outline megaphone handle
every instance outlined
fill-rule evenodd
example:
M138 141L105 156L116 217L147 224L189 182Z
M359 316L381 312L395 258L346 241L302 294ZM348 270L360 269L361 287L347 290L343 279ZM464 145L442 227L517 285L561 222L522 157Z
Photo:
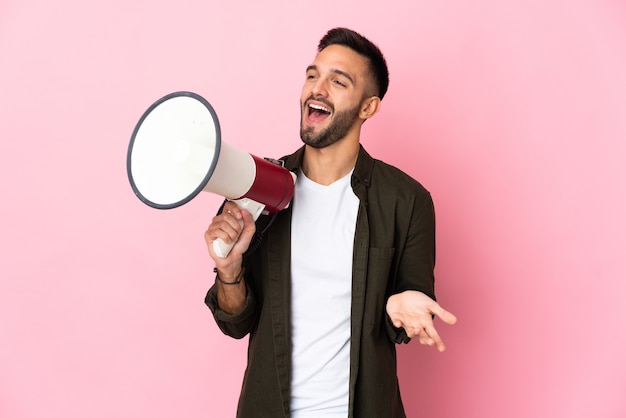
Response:
M253 217L254 220L256 221L265 208L264 204L257 202L248 198L241 198L243 199L232 200L239 208L247 210ZM222 258L226 258L234 245L236 241L229 244L226 244L220 237L213 242L213 247L216 255ZM240 226L243 226L243 221L239 219Z

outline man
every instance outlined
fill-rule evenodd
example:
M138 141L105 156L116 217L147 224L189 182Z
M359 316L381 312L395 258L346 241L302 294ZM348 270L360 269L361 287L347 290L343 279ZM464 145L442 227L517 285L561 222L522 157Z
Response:
M206 231L205 239L217 270L216 281L205 299L223 333L239 339L249 334L248 362L238 407L238 417L316 417L396 418L405 416L397 381L395 344L416 338L423 344L446 349L433 325L433 315L452 325L457 319L434 301L435 228L433 203L427 190L401 171L369 156L360 144L361 125L378 112L389 82L386 62L378 47L354 31L338 27L329 31L320 41L315 59L308 67L301 97L301 138L305 146L283 159L286 167L297 174L294 197L289 208L279 213L265 232L259 247L245 256L257 228L250 214L228 201ZM211 244L217 238L236 243L227 258L217 257Z

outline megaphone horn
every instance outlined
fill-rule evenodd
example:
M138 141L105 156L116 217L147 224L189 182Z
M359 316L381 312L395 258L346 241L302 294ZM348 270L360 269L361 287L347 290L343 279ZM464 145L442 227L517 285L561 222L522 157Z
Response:
M197 94L183 91L166 95L150 106L140 119L132 134L127 156L127 173L133 191L140 200L149 206L159 209L171 209L189 202L202 190L223 196L249 211L256 220L262 212L275 213L287 208L294 194L295 174L280 165L237 149L223 142L217 115L208 101ZM220 240L215 240L214 248L219 256L226 257L232 245L227 246Z

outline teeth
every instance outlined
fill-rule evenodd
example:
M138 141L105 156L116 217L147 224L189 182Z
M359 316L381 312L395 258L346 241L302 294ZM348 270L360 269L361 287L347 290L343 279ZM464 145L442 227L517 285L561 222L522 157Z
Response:
M309 104L309 108L310 107L314 109L326 112L326 113L330 113L330 110L327 108L323 106L314 104Z

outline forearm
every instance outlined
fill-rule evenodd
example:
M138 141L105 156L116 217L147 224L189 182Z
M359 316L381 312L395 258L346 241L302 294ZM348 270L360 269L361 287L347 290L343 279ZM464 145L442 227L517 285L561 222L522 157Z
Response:
M205 304L209 307L218 326L223 333L237 339L243 338L253 329L257 319L257 306L253 290L243 281L235 285L220 285L216 278L214 285L209 290L205 298ZM246 296L242 308L235 314L230 314L222 309L218 300L218 295L220 291L220 286L225 288L229 286L243 287L242 292ZM226 292L230 293L231 289L222 289ZM232 289L234 295L236 289ZM228 299L224 297L224 302Z
M217 287L217 301L220 310L230 315L237 315L245 308L247 292L244 276L244 271L242 267L238 272L227 274L226 272L218 270L216 271L217 275L216 281Z

